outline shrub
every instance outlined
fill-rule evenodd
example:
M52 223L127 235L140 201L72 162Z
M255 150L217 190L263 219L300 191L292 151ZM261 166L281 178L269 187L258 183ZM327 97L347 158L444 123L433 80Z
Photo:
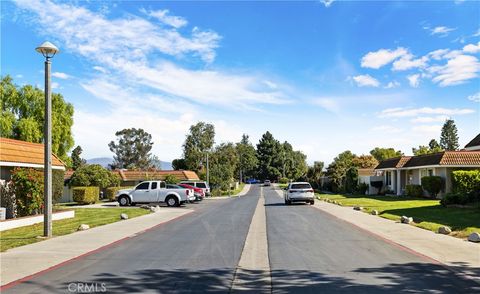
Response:
M15 195L13 189L13 185L11 181L10 182L3 183L5 182L0 183L0 202L2 206L6 208L6 219L16 218L17 214L16 201Z
M377 193L380 193L381 189L383 186L383 181L371 181L370 185L371 183L372 187L378 188L376 189L378 189Z
M452 172L452 178L453 190L457 193L461 193L468 194L480 191L480 170L464 171L461 170Z
M116 193L120 190L127 189L133 189L133 187L122 187L116 186L118 187L109 187L105 189L106 193L105 194L105 198L106 198L111 201L114 201Z
M285 177L283 177L279 179L279 183L282 184L287 184L289 183L289 179Z
M366 183L360 183L357 187L357 193L363 195L365 195L369 188L369 185Z
M419 197L423 196L423 190L421 185L406 185L406 195L408 196L415 197Z
M15 194L17 210L17 217L39 214L43 208L43 172L30 168L15 168L12 172L12 183L13 193Z
M78 203L85 204L90 204L99 201L99 187L74 187L73 190L73 200Z
M441 199L440 203L445 206L445 205L456 204L464 205L468 203L469 202L469 198L467 194L452 193L448 193Z
M428 192L430 196L436 198L437 194L442 190L444 186L444 182L442 178L438 176L426 176L421 178L422 188Z
M69 186L74 186L91 187L89 186L104 188L112 186L117 186L120 184L120 180L119 176L104 168L100 165L96 164L90 165L84 165L78 168L73 174L70 181Z
M52 197L54 202L56 202L61 198L63 194L64 182L64 171L62 170L52 170Z
M175 175L168 174L167 176L166 174L164 181L168 184L177 184L179 182L177 178L177 177L173 176Z

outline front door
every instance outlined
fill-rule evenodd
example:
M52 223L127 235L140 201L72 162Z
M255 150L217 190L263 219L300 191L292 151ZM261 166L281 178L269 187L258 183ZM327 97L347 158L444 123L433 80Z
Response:
M150 182L143 182L136 187L134 192L133 193L133 202L150 202L150 189L149 191Z

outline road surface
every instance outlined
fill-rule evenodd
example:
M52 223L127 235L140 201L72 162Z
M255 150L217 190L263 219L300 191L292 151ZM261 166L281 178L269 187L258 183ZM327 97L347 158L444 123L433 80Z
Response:
M196 212L117 244L107 249L72 262L10 288L3 293L90 293L94 292L121 293L227 293L232 291L232 285L254 212L262 190L265 200L266 223L271 277L271 285L266 286L274 293L394 293L400 292L417 293L470 293L480 290L475 282L464 280L442 266L359 229L311 206L302 204L286 206L273 187L254 186L246 196L224 200L206 201L192 206ZM255 281L257 272L253 270L245 278Z

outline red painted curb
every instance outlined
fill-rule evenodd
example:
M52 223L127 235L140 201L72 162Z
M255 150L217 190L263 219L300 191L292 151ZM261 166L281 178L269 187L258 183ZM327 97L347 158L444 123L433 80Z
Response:
M29 280L51 271L78 260L91 255L107 249L112 247L124 241L132 238L140 234L142 234L159 227L184 217L196 211L191 211L187 213L164 222L160 223L141 231L134 234L115 241L93 250L82 254L78 256L65 261L38 272L16 280L2 286L0 286L0 292L8 289Z

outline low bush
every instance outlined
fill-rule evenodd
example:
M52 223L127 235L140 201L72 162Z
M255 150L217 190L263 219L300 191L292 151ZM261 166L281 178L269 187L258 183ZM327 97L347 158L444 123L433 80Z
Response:
M169 174L167 176L166 174L164 181L168 184L177 184L179 181L176 176Z
M406 185L406 189L405 192L407 196L415 197L419 197L423 196L423 190L421 185Z
M283 177L279 179L279 183L282 184L288 184L289 183L289 179L284 177Z
M437 194L442 190L444 186L444 182L442 177L438 176L426 176L421 178L421 184L422 188L428 192L431 197L436 198Z
M99 187L74 187L73 190L73 200L78 203L84 204L88 204L95 203L99 201Z
M357 193L363 195L365 195L369 188L369 185L366 183L360 183L357 187Z
M464 205L470 202L470 198L467 194L453 193L448 193L441 199L440 203L444 206L453 204L457 204Z

